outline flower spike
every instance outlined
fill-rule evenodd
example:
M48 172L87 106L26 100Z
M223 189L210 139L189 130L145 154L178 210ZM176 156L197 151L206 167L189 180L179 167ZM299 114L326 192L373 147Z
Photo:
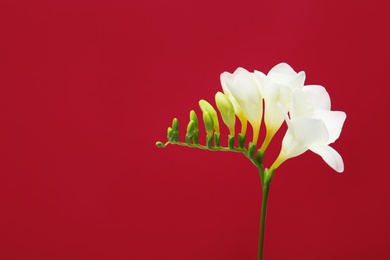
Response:
M304 86L305 72L295 72L287 63L280 63L272 68L267 75L258 71L250 72L242 68L237 69L232 73L224 72L219 76L223 92L217 92L215 96L215 102L224 123L230 131L227 137L227 145L221 144L221 135L217 112L212 105L203 99L199 102L206 133L206 139L204 144L198 143L199 131L199 125L198 118L194 110L191 109L184 142L179 140L179 121L175 118L172 122L172 126L167 128L167 143L156 142L157 147L162 148L172 144L212 151L228 151L242 153L257 167L262 187L262 200L259 237L258 260L263 260L264 231L268 193L270 185L276 170L282 163L291 158L300 155L309 150L321 156L328 165L338 172L342 172L344 168L343 160L339 153L328 145L336 141L340 135L346 116L344 112L330 110L330 98L324 87L318 85ZM282 142L280 153L270 168L264 167L266 149L284 121L288 127ZM266 130L265 137L260 148L257 148L261 123L264 119ZM250 142L246 142L247 121L251 124L253 131L253 137ZM236 115L241 123L241 131L238 135L235 131Z

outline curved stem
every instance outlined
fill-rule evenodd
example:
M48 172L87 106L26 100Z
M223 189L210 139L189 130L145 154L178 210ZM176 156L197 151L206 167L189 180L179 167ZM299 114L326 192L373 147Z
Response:
M262 203L261 208L260 225L259 236L258 255L258 260L263 260L264 246L265 223L266 221L266 211L268 198L269 186L268 184L264 184L262 188Z

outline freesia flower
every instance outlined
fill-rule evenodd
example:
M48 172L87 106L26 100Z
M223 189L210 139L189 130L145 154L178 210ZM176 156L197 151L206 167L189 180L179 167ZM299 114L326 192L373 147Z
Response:
M331 111L330 97L324 87L316 85L304 86L305 75L303 71L296 73L287 63L280 63L272 68L266 75L258 71L252 73L242 68L238 68L232 73L224 72L219 76L224 93L218 92L215 96L215 102L224 123L228 128L230 133L227 139L227 145L220 143L221 136L217 112L210 103L204 100L199 100L199 105L203 113L203 120L206 132L206 142L205 146L199 140L198 119L194 110L190 112L190 121L187 126L187 130L185 142L179 141L178 119L174 118L172 126L167 129L167 143L157 142L156 146L162 148L172 144L213 151L229 151L241 153L247 157L257 168L261 182L262 194L258 247L258 260L263 260L267 202L270 184L278 167L285 161L309 150L321 156L326 163L335 170L341 173L344 169L343 160L339 153L330 146L340 135L346 116L345 112L337 111ZM264 166L267 146L285 120L288 128L283 139L280 153L270 168ZM260 149L256 148L263 114L263 99L264 101L264 119L266 126L266 134L265 139ZM248 120L253 127L253 141L247 145L245 135ZM241 120L241 132L236 140L235 131L236 116Z
M332 143L339 137L344 122L346 118L346 113L339 111L330 111L330 97L323 86L312 85L314 86L305 86L301 89L296 89L293 94L293 100L290 111L290 117L284 112L286 119L288 129L282 142L281 152L275 162L270 169L275 169L286 160L299 155L309 150L321 156L328 165L338 172L343 172L344 166L342 158L338 152L328 145ZM281 110L284 110L280 104Z
M267 148L269 143L284 121L284 117L282 112L278 107L279 103L285 111L289 111L292 100L294 89L299 89L303 87L305 79L305 72L302 71L297 74L287 63L280 63L272 68L267 75L259 71L253 71L260 84L262 96L263 96L265 105L264 120L266 127L266 137L261 149L263 151Z
M234 106L235 112L242 122L240 116L241 110L245 118L251 123L253 130L253 138L252 143L256 144L260 130L260 126L262 118L263 109L262 104L262 97L259 84L254 74L249 72L242 68L237 68L232 75L231 73L225 72L221 74L221 83L224 91Z

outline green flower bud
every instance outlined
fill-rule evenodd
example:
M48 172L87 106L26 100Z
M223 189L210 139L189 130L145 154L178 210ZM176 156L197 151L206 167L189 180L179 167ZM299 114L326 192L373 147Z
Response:
M187 135L190 139L194 134L196 129L195 125L196 125L194 121L192 120L191 120L188 125L187 128Z
M221 92L217 92L216 96L215 94L215 99L217 107L221 114L223 120L225 124L228 128L231 136L234 136L235 132L235 123L236 119L233 105L232 104L228 98L222 93Z
M170 127L168 127L167 132L167 138L169 142L172 142L174 139L175 134L172 128Z
M213 106L206 101L204 100L200 100L199 103L199 105L203 113L207 112L208 113L209 113L213 120L213 123L215 132L219 133L220 131L218 118L216 110L213 107Z
M211 137L213 135L214 127L214 122L212 117L208 112L204 112L203 115L203 119L207 134L207 136Z
M156 146L159 148L164 148L165 146L166 145L161 142L159 140L157 143L156 141Z
M190 120L194 121L195 125L195 129L198 129L198 118L195 111L193 110L191 110L190 113Z
M178 119L176 118L174 118L172 122L172 129L176 132L178 132L178 127L179 127L178 123Z

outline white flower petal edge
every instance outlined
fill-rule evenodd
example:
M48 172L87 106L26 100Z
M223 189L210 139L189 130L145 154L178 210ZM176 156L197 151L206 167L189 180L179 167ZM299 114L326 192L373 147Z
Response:
M328 146L318 146L314 147L311 147L310 150L317 154L321 156L326 163L336 171L340 173L344 171L344 164L341 155L335 150L332 147Z
M330 111L318 110L313 112L313 116L317 117L315 118L320 118L324 123L328 131L329 135L329 139L327 144L330 144L336 141L339 137L340 136L343 125L346 119L346 113L341 111Z
M253 130L253 138L252 142L256 144L259 133L263 110L262 103L262 96L260 90L259 84L254 74L249 72L242 68L237 68L233 74L226 74L226 72L221 75L221 80L222 86L225 86L230 93L238 104L246 118L252 126Z
M290 85L292 88L301 87L304 85L305 77L305 72L302 71L298 73L294 71L294 70L291 66L286 63L280 63L275 66L268 72L267 76L269 80L277 84L281 84Z

